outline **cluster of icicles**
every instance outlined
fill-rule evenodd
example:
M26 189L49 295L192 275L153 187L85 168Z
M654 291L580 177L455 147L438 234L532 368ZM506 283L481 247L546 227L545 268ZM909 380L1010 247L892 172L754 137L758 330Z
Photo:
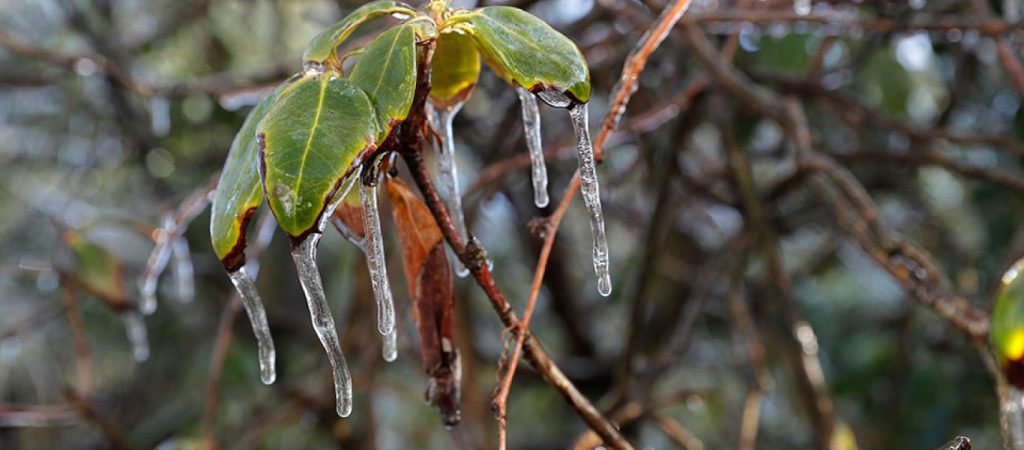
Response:
M351 377L341 346L316 262L317 245L328 219L342 235L365 254L378 314L377 328L383 339L383 358L390 362L397 358L397 339L395 310L388 279L378 205L378 177L362 177L360 169L346 181L344 187L323 214L316 233L312 233L301 242L293 245L292 255L307 302L314 329L326 352L331 365L336 397L337 413L344 418L352 412L352 390ZM606 297L611 291L607 245L593 151L587 124L588 116L586 104L574 104L562 93L541 92L540 97L552 106L569 108L577 142L583 195L593 233L593 256L599 292ZM275 352L263 305L252 278L243 267L229 275L241 298L257 339L261 380L270 385L275 379ZM431 119L441 138L438 161L441 181L450 213L458 232L463 236L467 236L453 153L452 119L460 109L460 105L432 112ZM532 93L520 88L524 126L532 163L532 174L536 203L540 208L548 204L546 171L542 153L538 105ZM334 209L358 182L365 238L359 236L333 215ZM468 270L460 265L456 271L461 276L468 274Z
M598 291L603 296L610 296L612 288L609 269L609 256L593 148L588 127L588 109L586 103L576 103L562 93L552 90L544 90L535 95L525 88L516 87L520 102L525 136L531 162L531 174L535 205L541 209L549 204L548 180L542 145L540 117L537 96L552 106L569 109L577 146L582 195L589 217L593 240L593 262L598 281ZM454 156L454 144L452 132L452 121L461 108L463 103L458 103L453 106L433 111L432 118L433 125L441 137L441 146L437 149L439 172L447 206L455 227L464 239L467 235ZM464 277L470 272L456 259L457 274Z

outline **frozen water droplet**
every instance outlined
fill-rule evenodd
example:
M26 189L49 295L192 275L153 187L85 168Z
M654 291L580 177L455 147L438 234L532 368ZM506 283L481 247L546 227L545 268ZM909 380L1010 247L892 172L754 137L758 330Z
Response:
M395 316L393 302L387 273L386 260L383 245L383 235L380 224L377 194L377 185L370 186L360 182L360 197L364 227L367 244L367 266L370 274L372 290L377 303L378 321L378 330L381 335L387 335L393 332L395 325Z
M384 336L382 351L384 360L388 362L396 361L397 357L397 335L396 330L394 330Z
M569 110L575 134L577 145L581 183L581 192L588 212L593 238L593 262L598 281L598 291L603 296L610 296L612 288L609 269L609 257L595 161L588 126L588 110L586 104L575 104Z
M353 398L351 376L343 354L333 318L324 291L316 260L317 244L322 234L313 232L300 243L293 246L292 255L307 302L313 327L326 352L331 365L336 397L336 410L339 416L346 417L351 414Z
M185 303L190 303L194 297L194 270L191 258L190 248L186 239L179 238L174 241L173 248L174 264L172 267L172 271L177 289L178 301Z
M138 362L143 362L148 359L150 352L146 327L142 315L137 312L131 311L122 313L122 318L126 328L126 334L132 347L133 359Z
M323 63L314 61L307 61L303 63L303 68L304 76L309 77L318 77L322 75L325 71L325 67Z
M794 12L798 15L804 16L810 14L812 9L812 4L811 0L794 0Z
M454 143L452 129L452 122L455 116L461 110L462 102L447 108L438 110L433 115L434 125L441 136L441 146L437 149L438 157L438 168L442 186L446 197L446 206L454 226L459 234L463 239L467 239L467 233L458 182L458 177L454 154ZM469 275L469 270L465 268L458 258L453 258L456 273L460 278Z
M546 207L549 203L547 186L548 180L542 145L539 110L536 99L533 94L524 88L516 87L521 104L525 138L531 159L531 171L534 194L535 205L540 208Z
M265 310L253 279L249 275L244 266L236 271L229 273L230 278L240 297L248 317L258 345L258 357L262 382L268 385L274 383L276 378L275 363L275 350L267 319Z
M553 107L560 108L567 108L572 104L572 100L561 90L545 88L538 91L537 94L544 102Z

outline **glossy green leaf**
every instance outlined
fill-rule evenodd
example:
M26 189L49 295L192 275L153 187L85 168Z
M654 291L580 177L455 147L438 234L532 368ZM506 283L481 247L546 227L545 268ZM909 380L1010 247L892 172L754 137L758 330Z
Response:
M470 33L476 40L482 55L490 67L509 83L521 86L535 92L553 90L566 95L577 102L585 103L589 100L591 91L589 70L581 52L573 42L541 20L525 11L516 8L503 6L492 6L471 11L453 17L448 21L457 28Z
M71 252L75 270L74 274L75 279L84 290L112 305L123 305L127 308L128 300L124 287L123 268L118 258L105 248L85 239L81 234L73 231L68 231L63 234L63 238Z
M304 64L314 63L321 64L326 64L336 58L336 50L361 24L378 17L391 14L411 16L415 14L414 9L404 3L390 0L379 0L363 5L312 39L305 50L303 56Z
M211 240L216 254L228 270L236 270L244 264L244 250L246 243L245 231L249 220L263 200L263 192L257 167L259 158L256 137L257 125L283 90L295 80L290 80L277 88L263 99L248 115L232 143L212 201L210 226Z
M479 77L480 69L480 57L472 38L465 34L454 32L440 34L438 38L436 47L431 65L431 86L430 99L436 105L442 107L450 107L467 99L470 95Z
M1002 282L993 311L991 318L991 339L995 350L1000 359L1004 363L1011 361L1024 361L1024 259L1014 264L1002 277Z
M367 46L352 70L349 79L367 94L374 106L382 123L380 141L399 123L407 117L412 104L416 86L416 45L414 32L412 26L397 26L382 33Z
M347 79L339 78L336 72L329 71L321 76L308 76L301 79L279 97L257 128L263 184L270 207L282 229L296 240L311 232L318 231L319 219L355 160L376 147L379 128L371 102L364 92Z

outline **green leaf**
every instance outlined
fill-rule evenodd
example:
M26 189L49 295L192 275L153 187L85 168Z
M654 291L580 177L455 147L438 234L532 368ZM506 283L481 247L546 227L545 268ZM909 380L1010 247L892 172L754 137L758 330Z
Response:
M367 94L374 106L382 123L381 134L377 139L381 142L391 130L408 116L412 104L416 86L416 39L412 26L397 26L382 33L367 46L352 70L349 79Z
M521 86L535 92L553 90L566 95L577 102L584 103L589 100L591 91L589 70L582 54L573 42L538 18L520 9L503 6L492 6L471 11L451 17L449 24L469 33L474 37L485 60L494 71L509 83Z
M401 2L389 0L378 0L361 6L345 17L312 39L305 50L303 56L304 65L311 63L329 65L336 60L336 50L359 26L368 21L384 15L397 14L412 16L415 12L413 8Z
M439 36L431 65L431 86L430 97L433 104L442 107L450 107L468 99L479 77L480 69L480 57L473 40L470 36L455 32L443 33Z
M86 291L111 305L127 307L128 299L124 288L123 269L119 259L105 248L85 239L80 233L66 230L63 234L63 239L70 249L75 269L74 277L81 287Z
M337 72L329 71L319 76L308 76L301 79L279 97L257 128L263 184L270 208L282 229L297 240L312 232L317 232L321 216L355 161L376 148L379 129L372 104L364 92L347 79L340 78Z
M256 139L256 129L258 124L284 89L292 84L296 78L292 78L278 87L261 101L248 115L232 143L217 186L212 203L210 229L212 243L217 256L229 271L236 270L244 264L244 251L246 244L245 230L249 220L263 200L263 192L257 167L258 163L258 151Z
M997 355L1004 365L1011 362L1019 364L1024 360L1024 259L1014 264L1011 268L1002 278L1002 282L992 314L990 328L992 342Z

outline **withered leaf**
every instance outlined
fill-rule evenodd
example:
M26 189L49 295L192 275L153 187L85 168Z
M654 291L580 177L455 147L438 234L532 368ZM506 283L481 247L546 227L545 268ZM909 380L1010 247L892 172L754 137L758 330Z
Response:
M451 271L442 234L424 202L411 191L405 183L398 179L392 178L385 183L401 247L403 264L421 347L422 362L431 379L426 395L428 401L440 411L444 423L449 426L455 425L460 419L459 403L461 375L459 356L454 344L454 297Z

